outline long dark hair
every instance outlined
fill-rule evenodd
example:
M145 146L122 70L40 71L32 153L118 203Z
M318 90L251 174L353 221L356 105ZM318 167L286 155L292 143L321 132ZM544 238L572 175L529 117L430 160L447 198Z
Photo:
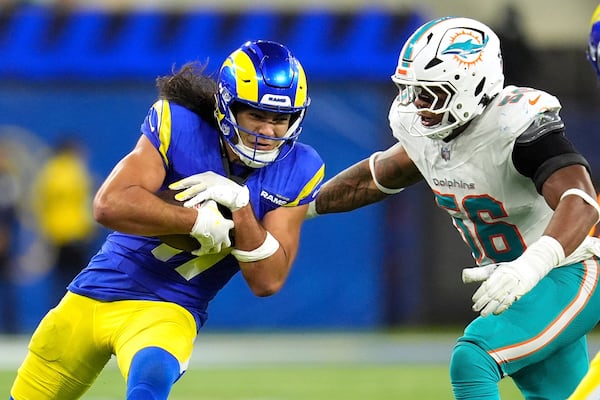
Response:
M188 62L181 67L178 71L174 71L171 75L157 77L156 84L159 91L159 97L173 102L187 108L197 114L204 120L212 125L216 128L218 127L214 114L216 103L215 97L217 90L217 85L215 80L209 75L205 74L206 64L202 64L198 62Z

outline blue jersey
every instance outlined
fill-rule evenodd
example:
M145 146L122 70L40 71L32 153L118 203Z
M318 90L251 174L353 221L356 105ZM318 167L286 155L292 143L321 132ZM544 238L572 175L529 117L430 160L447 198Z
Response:
M141 299L173 302L189 310L195 317L199 327L205 322L208 303L239 269L238 261L229 254L232 248L224 249L221 253L199 256L170 247L156 238L114 232L109 235L98 253L93 257L88 265L73 281L68 288L72 292L103 301ZM153 105L141 127L142 134L146 136L161 154L166 171L165 188L171 183L191 175L211 170L227 176L222 158L219 132L196 114L183 107L162 99ZM245 183L249 189L251 205L259 221L269 212L279 207L288 207L306 204L314 198L324 176L324 163L315 150L304 144L296 143L291 152L284 158L265 167L253 170Z

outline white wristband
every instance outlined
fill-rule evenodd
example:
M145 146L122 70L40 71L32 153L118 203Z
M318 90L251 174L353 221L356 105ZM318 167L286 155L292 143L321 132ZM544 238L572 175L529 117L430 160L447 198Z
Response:
M237 249L233 249L231 253L238 261L243 262L253 262L262 260L269 257L275 253L279 249L280 245L278 241L267 231L266 237L263 243L257 248L251 251L246 251Z
M582 190L577 188L572 188L567 190L561 195L560 200L567 196L571 195L575 195L583 199L587 203L596 209L598 216L596 223L600 222L600 206L596 200L592 198L589 194Z
M388 188L380 184L377 179L375 173L375 166L374 168L375 157L379 154L383 152L379 151L374 153L369 157L369 167L372 178L373 181L377 188L382 192L389 195L394 194L401 192L401 191L405 189L403 188L396 189Z
M531 272L535 274L538 280L542 278L551 270L562 263L565 258L564 250L561 244L554 238L550 236L544 235L527 247L525 251L516 261L523 262L524 266Z

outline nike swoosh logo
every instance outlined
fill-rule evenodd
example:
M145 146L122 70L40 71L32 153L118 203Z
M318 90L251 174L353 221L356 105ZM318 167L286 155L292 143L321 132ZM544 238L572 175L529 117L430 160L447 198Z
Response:
M530 99L528 100L530 105L535 105L538 101L540 99L541 95L538 95L538 96L532 99Z

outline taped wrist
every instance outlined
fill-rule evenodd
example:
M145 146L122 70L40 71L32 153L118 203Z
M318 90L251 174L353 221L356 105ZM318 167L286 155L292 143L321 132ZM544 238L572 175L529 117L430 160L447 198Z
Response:
M309 203L307 213L305 219L311 219L320 215L317 211L316 208L316 199Z
M278 241L267 231L266 237L263 243L257 248L253 250L249 251L234 249L230 252L238 261L243 262L254 262L262 260L269 257L275 253L279 249L280 245Z
M372 179L376 187L382 192L389 195L391 194L395 194L400 192L405 189L404 188L400 188L396 189L388 188L380 184L377 179L375 173L375 165L374 167L375 157L379 154L383 152L379 151L374 153L369 157L369 167Z
M545 235L530 245L522 255L516 260L523 265L523 268L526 268L528 272L534 273L538 281L542 279L550 270L559 265L560 265L565 258L564 250L562 246L557 240L550 236Z

